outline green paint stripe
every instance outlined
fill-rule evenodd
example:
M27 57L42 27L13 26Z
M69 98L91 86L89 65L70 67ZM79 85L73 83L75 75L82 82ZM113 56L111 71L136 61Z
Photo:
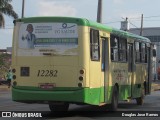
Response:
M36 23L49 22L53 22L68 23L77 23L75 24L80 25L87 26L88 25L88 21L89 20L80 18L68 17L29 17L31 18L26 18L15 20L17 21L21 22L19 21L26 23Z
M136 39L140 41L144 41L149 42L151 41L147 38L140 36L124 31L117 29L107 26L106 25L91 21L88 20L83 18L67 17L32 17L30 18L25 18L16 20L16 21L28 23L34 23L49 22L60 22L64 23L62 22L69 23L76 23L78 25L84 26L88 26L93 28L103 30L107 32L109 32L115 35L117 35L121 37Z
M18 87L14 88L13 86L12 91L12 99L15 101L20 101L18 102L27 101L58 101L73 102L84 103L94 105L99 105L100 103L100 101L104 101L104 95L102 98L101 93L102 92L104 92L100 90L103 88L85 88L81 89L77 88L78 89L74 88L61 88L54 90L50 91L52 90L46 91L48 90L40 90L39 88L29 87L24 87L26 88L20 87ZM66 89L67 89L69 90L67 91Z
M136 34L131 33L117 29L113 28L111 33L120 37L128 38L135 39L141 41L149 42L150 44L150 40L148 38L136 35Z
M113 86L108 86L110 87L106 88L108 90L104 91L104 87L98 88L84 88L72 87L64 88L66 87L55 88L51 90L46 90L35 87L19 86L17 86L12 88L12 99L15 101L54 101L58 101L73 102L84 103L94 105L98 105L101 103L109 103L111 102ZM119 86L119 100L126 100L129 98L127 97L131 97L131 86L129 85L121 85L123 86ZM143 85L140 86L140 84L136 84L132 86L133 94L132 93L132 98L136 98L141 96L141 90L143 89ZM106 91L107 96L105 97L104 95Z
M106 26L104 24L96 23L98 22L89 21L88 24L89 27L91 27L102 30L109 32L112 32L112 27Z

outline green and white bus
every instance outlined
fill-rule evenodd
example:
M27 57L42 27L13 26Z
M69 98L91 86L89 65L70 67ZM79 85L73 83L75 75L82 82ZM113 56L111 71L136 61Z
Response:
M101 106L106 104L112 111L117 111L118 101L135 99L139 105L143 104L144 95L150 94L151 88L151 81L152 45L149 39L147 38L109 27L102 24L87 20L82 18L62 17L33 17L29 18L25 18L14 20L14 26L12 62L13 81L12 82L12 97L13 101L28 103L48 103L51 111L67 111L69 107L69 104L85 104Z

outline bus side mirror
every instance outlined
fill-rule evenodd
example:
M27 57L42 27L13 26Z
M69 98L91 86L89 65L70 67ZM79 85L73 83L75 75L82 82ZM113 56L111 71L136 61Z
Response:
M153 49L153 57L156 57L156 51L157 50Z

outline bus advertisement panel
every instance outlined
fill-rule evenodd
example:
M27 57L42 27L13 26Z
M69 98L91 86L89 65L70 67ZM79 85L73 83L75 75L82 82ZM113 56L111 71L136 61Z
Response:
M44 52L47 53L52 53L55 55L77 55L78 39L78 34L77 25L73 23L24 23L26 24L21 24L19 31L19 47L18 56L33 56L31 55L38 56L42 56ZM28 52L27 50L28 48ZM25 55L24 53L25 51Z

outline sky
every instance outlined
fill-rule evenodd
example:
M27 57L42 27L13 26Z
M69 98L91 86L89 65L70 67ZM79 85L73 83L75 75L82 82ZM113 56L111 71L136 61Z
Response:
M102 23L105 25L120 29L120 24L126 17L129 18L130 26L130 28L139 28L141 25L141 15L143 14L144 18L143 27L160 27L160 0L108 0L103 0L102 19ZM66 16L77 17L86 18L93 21L96 21L97 17L97 8L98 0L25 0L25 4L24 17L48 16ZM13 18L5 16L5 20L6 22L5 27L4 29L0 29L0 49L5 49L6 47L10 47L12 46L13 24ZM21 18L22 10L22 0L12 0L11 4L18 15L20 19Z

